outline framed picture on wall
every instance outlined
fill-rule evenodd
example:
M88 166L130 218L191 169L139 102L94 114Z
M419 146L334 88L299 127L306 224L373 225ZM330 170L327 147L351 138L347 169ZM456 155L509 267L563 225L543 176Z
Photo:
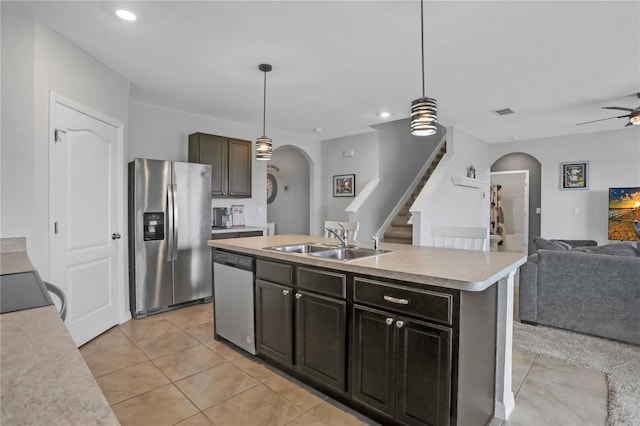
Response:
M571 189L588 189L588 161L582 161L578 162L571 162L561 163L561 169L560 174L561 180L560 185L560 189L564 190Z
M333 175L333 197L355 197L355 174L349 174L345 175Z

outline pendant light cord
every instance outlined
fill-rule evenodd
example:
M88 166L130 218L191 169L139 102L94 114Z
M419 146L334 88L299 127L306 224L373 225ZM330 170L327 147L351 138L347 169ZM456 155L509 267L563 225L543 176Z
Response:
M425 96L425 70L424 47L424 23L423 4L423 0L421 0L421 46L422 68L422 93L423 99Z
M264 71L264 82L263 101L263 137L265 136L266 120L266 81L267 71Z

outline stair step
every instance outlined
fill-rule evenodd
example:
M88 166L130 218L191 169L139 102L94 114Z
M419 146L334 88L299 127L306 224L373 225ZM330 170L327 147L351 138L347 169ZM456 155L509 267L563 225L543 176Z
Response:
M407 216L396 216L393 220L391 224L391 226L396 227L412 227L412 224L408 224L407 222L410 218Z
M412 237L412 226L411 228L407 228L397 227L392 226L384 233L385 239L386 237L399 238L407 238L411 239Z
M389 243L406 244L410 245L412 244L412 240L411 239L399 238L387 237L385 236L383 240L384 242Z

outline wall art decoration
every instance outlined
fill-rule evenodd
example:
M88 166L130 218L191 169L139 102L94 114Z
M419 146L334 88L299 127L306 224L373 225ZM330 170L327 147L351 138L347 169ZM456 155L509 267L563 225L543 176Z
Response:
M571 162L561 163L560 178L561 176L560 189L564 190L571 189L588 189L588 161L580 161L578 162Z
M355 174L348 174L344 175L333 175L333 197L355 197Z

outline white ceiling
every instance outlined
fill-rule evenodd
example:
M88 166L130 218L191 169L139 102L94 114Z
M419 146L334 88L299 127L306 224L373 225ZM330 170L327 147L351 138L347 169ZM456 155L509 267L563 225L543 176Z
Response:
M367 132L371 125L408 117L409 103L421 95L420 56L420 2L408 1L123 1L116 2L84 1L1 2L36 17L132 82L130 100L249 124L262 125L263 74L257 69L259 63L272 63L273 71L267 75L267 134L274 128L301 136L326 139ZM640 1L470 1L425 1L426 95L438 99L440 125L453 126L491 143L624 128L625 118L579 126L575 123L626 114L600 108L611 105L635 108L640 102L635 93L640 92ZM118 6L135 12L139 20L133 23L122 21L112 13ZM491 110L511 107L517 114L500 117ZM392 114L385 120L376 115L384 109ZM324 129L320 135L312 131L317 127Z

